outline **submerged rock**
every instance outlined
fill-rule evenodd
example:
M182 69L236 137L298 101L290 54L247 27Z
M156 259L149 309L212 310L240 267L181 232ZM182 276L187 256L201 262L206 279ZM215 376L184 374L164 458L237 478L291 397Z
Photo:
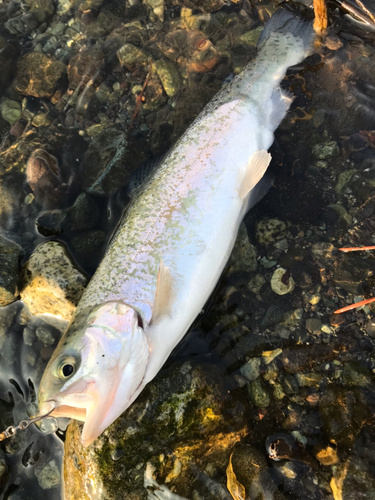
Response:
M7 121L10 125L12 125L20 118L21 114L21 106L19 102L12 100L8 99L4 99L1 103L0 106L0 110L2 118Z
M142 163L145 159L144 153L138 149L133 140L124 133L114 128L109 128L98 135L91 143L83 159L80 172L82 180L83 188L92 194L103 196L109 196L127 183L131 175Z
M255 246L250 243L245 224L241 223L235 246L230 257L227 268L227 274L239 271L251 272L256 270L257 266L257 252Z
M20 262L23 255L23 251L21 247L12 241L0 235L0 306L4 306L14 301L18 295L18 286L20 266Z
M66 72L66 66L60 61L54 60L39 52L32 52L21 57L18 61L16 75L13 84L14 88L21 94L37 97L52 97L56 89L57 82L61 79Z
M227 471L228 481L228 486L234 499L239 500L243 498L249 499L266 500L270 499L275 500L281 500L285 498L278 490L276 485L272 479L267 461L264 455L255 447L238 443L235 445L234 450L231 456ZM233 491L231 487L233 483L230 479L233 473L236 479L237 484L242 485L244 496L240 495L234 496Z
M67 190L67 186L63 183L60 175L60 171L57 159L52 155L43 149L36 149L28 159L26 172L27 174L27 181L34 194L37 203L46 208L56 208L60 206L64 195Z
M205 485L206 480L204 471L215 468L215 478L221 488L225 485L225 471L233 445L247 433L246 414L242 405L235 401L228 391L222 384L221 379L212 367L194 366L190 361L161 370L159 374L144 390L132 406L87 449L83 449L79 439L81 426L76 421L68 428L65 446L65 468L66 496L78 500L88 500L94 496L98 499L147 499L147 493L144 488L143 479L147 463L152 463L158 484L167 483L170 490L185 498L195 498L197 493L203 491L206 499L217 499L214 488L207 489Z
M66 320L70 320L77 304L87 284L87 279L79 270L75 268L65 248L59 242L48 241L38 246L24 266L22 271L23 277L23 287L21 291L21 295L23 302L27 304L32 314L47 314L62 318Z
M350 449L368 417L369 413L363 394L358 390L347 390L347 388L338 386L334 386L324 392L319 403L319 411L325 433L328 439L337 444L338 450L346 450Z

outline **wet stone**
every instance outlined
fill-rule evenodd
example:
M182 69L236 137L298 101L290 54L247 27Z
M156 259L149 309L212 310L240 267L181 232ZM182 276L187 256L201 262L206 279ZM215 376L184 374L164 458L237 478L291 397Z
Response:
M70 230L74 231L86 229L90 229L94 225L96 225L100 214L100 209L99 211L98 205L93 197L86 193L81 193L77 198L73 206L69 209L67 213L67 217L65 222L66 226Z
M48 345L52 345L54 344L56 340L52 333L51 333L50 329L49 329L41 327L37 328L35 332L37 337L43 344Z
M10 125L12 125L20 118L21 114L21 106L19 102L17 101L12 100L8 99L5 99L1 102L0 107L0 112L3 119L7 121Z
M351 169L340 173L337 183L335 187L335 193L340 194L350 182L352 178L357 171L356 169Z
M338 145L336 141L328 141L328 142L321 144L317 144L313 147L312 152L315 157L320 160L325 160L339 154L339 150Z
M292 375L286 375L284 379L283 386L286 394L297 394L299 391L299 385L297 379Z
M329 260L334 259L337 252L335 248L332 244L324 242L321 242L313 244L312 249L312 255L314 259L321 260Z
M16 67L17 56L17 51L15 47L7 42L5 38L0 37L0 65L1 69L0 76L0 94L2 95L8 86Z
M253 272L257 267L257 252L255 246L250 243L246 227L242 221L239 231L235 245L230 258L228 262L227 271L228 274L239 271L244 272Z
M35 149L28 159L26 172L27 176L27 181L34 194L36 202L46 208L54 208L59 207L66 191L66 186L62 181L60 175L60 171L57 158L43 149Z
M95 46L91 49L86 47L82 47L78 54L75 55L70 59L67 71L70 89L75 89L95 78L98 74L104 59L104 55L102 51Z
M43 490L47 490L55 487L59 485L61 481L61 477L59 469L55 460L52 460L42 468L36 467L35 472L36 476L40 485Z
M178 71L173 63L169 61L163 60L159 60L154 62L157 74L161 81L164 90L166 94L170 97L175 96L179 90L181 83L181 79Z
M365 428L357 439L348 459L338 465L335 471L330 484L335 500L350 498L355 499L360 497L371 500L374 498L375 484L375 478L373 472L375 464L375 439L373 428Z
M71 239L71 243L72 247L81 259L85 259L87 261L96 254L103 253L103 246L105 242L105 235L104 231L98 230L94 230L92 231L88 231L82 232L75 236Z
M323 375L319 373L297 373L296 376L297 381L300 387L311 387L318 386L319 384L323 379Z
M250 381L253 381L260 376L260 365L261 361L260 358L251 358L240 369L240 373Z
M302 323L303 314L303 310L304 309L300 308L295 310L286 312L283 316L282 321L282 325L288 328L295 327L299 327Z
M257 294L260 292L263 286L266 282L265 278L260 274L256 274L256 275L252 277L248 284L248 288L252 293Z
M135 66L146 65L148 61L149 57L144 52L133 45L126 42L117 52L117 56L121 65L125 66L128 70L132 70Z
M113 128L109 128L97 136L91 143L85 154L80 168L80 172L84 189L90 193L101 196L109 196L127 183L132 173L141 165L145 158L144 154L137 146L132 139L122 132Z
M23 254L23 251L21 247L12 241L0 235L0 306L4 306L16 300L19 291L18 288L20 265Z
M319 412L322 422L324 431L328 439L334 441L340 449L346 449L351 448L355 440L370 413L362 394L358 391L339 386L333 386L324 392L320 400L319 407Z
M262 328L268 328L273 326L276 325L282 321L284 313L284 311L277 306L275 305L271 305L267 310L265 314L260 323Z
M286 224L278 219L264 219L257 224L256 229L256 237L259 243L263 245L269 245L279 240L284 238L286 233Z
M230 460L231 468L237 483L242 486L245 496L237 493L241 490L235 489L231 489L233 498L239 500L242 498L253 498L257 500L265 500L270 499L279 500L283 500L284 496L279 492L270 474L270 469L264 454L260 450L255 447L238 443L235 447ZM230 476L227 468L227 475L229 481ZM231 484L228 480L227 484Z
M269 406L271 402L271 399L267 389L261 379L257 379L253 381L248 385L248 390L250 398L255 406L258 407L264 408Z
M28 95L36 97L52 97L56 89L57 82L59 81L66 71L65 65L60 61L51 59L43 54L36 52L23 55L18 61L17 66L17 70L13 85L16 90L23 95Z
M340 264L334 269L333 276L333 282L348 292L354 295L363 295L364 290L363 285L366 279L373 274L375 267L372 261L362 259L361 257L343 254L340 260Z
M322 323L322 321L317 318L310 318L306 320L305 324L306 328L309 332L313 334L318 335L321 333Z
M22 300L26 303L33 314L50 314L68 320L70 320L73 313L87 283L87 279L79 270L75 268L65 248L58 242L49 241L38 246L24 266L22 271L23 277L23 287L21 291Z
M343 381L345 385L351 386L355 386L364 387L372 383L372 378L368 370L363 365L358 362L353 361L349 361L344 363L343 372Z
M36 226L39 233L44 236L49 237L47 236L57 235L61 234L63 230L62 227L64 222L66 218L66 210L51 210L49 211L45 211L40 213L36 219Z

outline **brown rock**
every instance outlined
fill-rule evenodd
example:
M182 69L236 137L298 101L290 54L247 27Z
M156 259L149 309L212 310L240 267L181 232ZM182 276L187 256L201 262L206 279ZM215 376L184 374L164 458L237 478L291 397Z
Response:
M28 95L40 98L43 97L52 97L56 89L57 83L66 71L65 65L60 61L54 60L38 52L33 52L25 55L20 58L17 65L17 70L13 85L16 90L23 95Z

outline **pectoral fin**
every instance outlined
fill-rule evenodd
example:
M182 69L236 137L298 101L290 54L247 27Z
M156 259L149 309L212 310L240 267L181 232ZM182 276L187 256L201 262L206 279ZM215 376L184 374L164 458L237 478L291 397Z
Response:
M271 160L271 154L264 150L253 153L248 162L246 172L244 177L239 188L239 195L241 199L244 199L247 194L251 191L262 178L266 171L268 167Z
M157 280L157 286L155 294L154 306L153 307L151 323L155 324L163 315L170 315L172 306L174 293L173 290L173 279L169 268L164 264L163 260L160 260L160 262Z

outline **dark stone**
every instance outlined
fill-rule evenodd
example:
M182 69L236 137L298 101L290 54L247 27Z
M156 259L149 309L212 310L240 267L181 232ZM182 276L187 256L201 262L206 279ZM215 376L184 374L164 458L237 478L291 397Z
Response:
M36 225L38 232L42 235L47 237L61 234L63 231L62 226L64 221L66 217L66 210L52 210L39 213L41 214L36 218Z
M0 306L4 306L16 300L19 291L18 287L20 267L20 262L23 255L23 251L21 247L12 241L0 235Z
M145 159L144 152L140 151L130 137L128 138L125 133L113 128L109 128L103 132L92 141L83 159L80 170L82 180L83 188L92 194L103 196L109 196L127 183L132 173L142 164Z
M8 86L9 86L15 70L16 68L16 62L17 50L14 46L9 44L4 38L0 37L0 69L1 67L0 76L0 95L2 95Z
M77 198L73 206L68 211L64 227L71 231L76 231L84 229L89 229L96 225L97 225L100 212L98 204L93 197L86 193L82 193Z
M260 321L260 325L262 329L265 329L273 326L278 324L282 321L284 313L284 311L277 306L275 305L271 305L267 310L265 314L261 320Z
M322 422L323 429L328 439L334 441L337 445L339 449L350 449L369 415L369 410L363 395L359 390L348 390L347 388L339 386L333 386L324 392L319 403L319 411Z
M343 254L343 255L333 274L333 280L336 285L339 286L348 292L357 295L362 295L364 291L363 286L364 282L367 278L375 273L375 261L347 254Z

